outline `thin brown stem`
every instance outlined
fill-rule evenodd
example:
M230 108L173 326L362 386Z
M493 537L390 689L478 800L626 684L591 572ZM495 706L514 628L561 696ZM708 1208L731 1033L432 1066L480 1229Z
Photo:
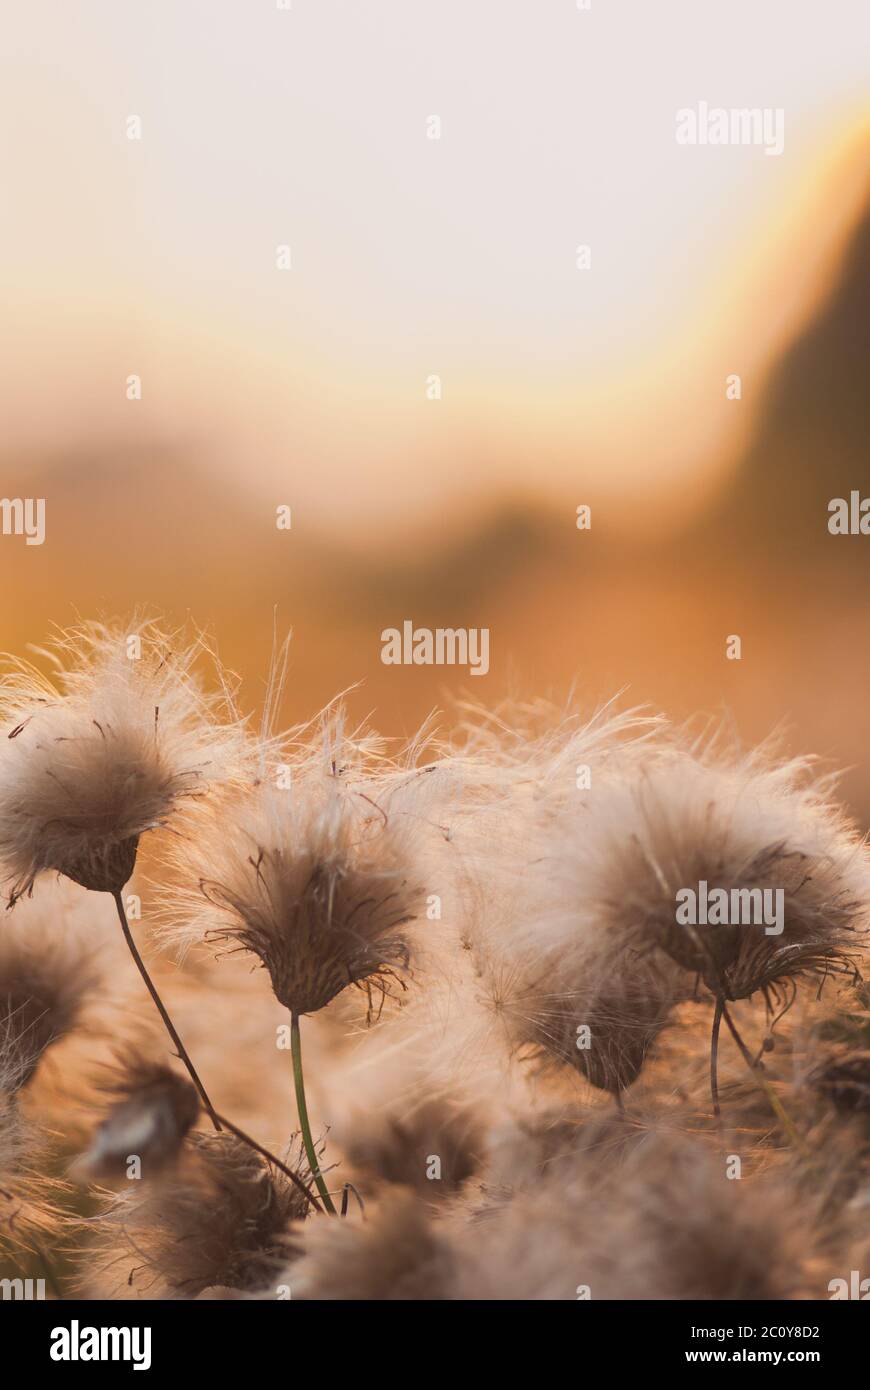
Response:
M346 1217L349 1203L349 1193L353 1192L361 1212L365 1214L365 1204L363 1199L355 1185L349 1182L345 1182L343 1186L341 1200L341 1208L340 1213L342 1217Z
M729 1011L723 999L721 1001L722 1015L750 1071L755 1072L756 1066L749 1050L738 1031Z
M174 1044L179 1058L185 1067L216 1130L221 1132L224 1128L282 1172L292 1181L315 1209L320 1209L316 1200L302 1181L285 1163L232 1122L216 1111L177 1032L141 957L132 936L120 892L113 894L125 939L132 956Z
M113 895L124 936L130 952L166 1028L175 1046L179 1059L185 1067L216 1130L221 1131L221 1122L214 1108L190 1058L150 976L137 948L128 923L121 892L117 891Z
M721 1023L724 1009L724 1002L721 996L717 996L711 1038L710 1073L711 1093L713 1104L714 1116L718 1118L721 1114L718 1084L718 1054Z

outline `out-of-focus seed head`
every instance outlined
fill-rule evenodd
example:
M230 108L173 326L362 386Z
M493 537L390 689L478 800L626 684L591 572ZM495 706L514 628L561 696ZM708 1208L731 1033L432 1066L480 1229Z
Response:
M11 661L0 685L0 719L7 729L0 746L0 862L8 879L10 903L30 892L37 876L46 869L60 872L91 891L119 892L133 872L140 835L166 824L181 804L202 794L213 781L232 777L242 748L241 731L222 695L207 696L191 670L198 650L151 624L138 623L129 632L95 623L61 634L48 656L56 668L51 680L25 661Z
M105 1178L128 1175L131 1158L139 1161L138 1177L147 1178L160 1171L177 1158L184 1140L199 1115L199 1100L193 1084L162 1064L132 1054L124 1063L122 1073L106 1087L117 1099L95 1132L91 1145L80 1161L80 1169L92 1177Z

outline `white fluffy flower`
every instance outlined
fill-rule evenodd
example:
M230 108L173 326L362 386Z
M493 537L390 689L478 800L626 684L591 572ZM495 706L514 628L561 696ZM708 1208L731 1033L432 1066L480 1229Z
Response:
M7 736L0 745L0 856L12 902L29 891L41 870L56 870L89 889L118 892L131 875L140 835L165 824L181 801L200 795L212 780L228 777L242 746L239 722L219 720L224 696L206 696L191 672L196 648L176 648L174 639L148 623L126 633L96 623L62 634L50 655L57 672L50 680L26 662L12 662L0 686L0 712Z

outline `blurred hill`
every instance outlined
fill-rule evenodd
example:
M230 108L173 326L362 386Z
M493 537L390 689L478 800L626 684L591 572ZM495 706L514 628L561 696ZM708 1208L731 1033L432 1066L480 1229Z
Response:
M838 279L820 313L770 370L755 436L728 491L700 531L708 544L712 533L725 533L734 541L772 553L806 559L807 547L819 550L836 545L835 556L856 562L859 540L833 540L827 531L828 503L834 497L847 497L853 487L870 497L870 215L870 181L864 212L851 238Z
M576 530L573 495L559 511L543 511L532 497L495 501L490 513L453 525L441 514L433 528L354 551L294 515L292 531L278 531L273 507L212 473L196 446L119 440L54 458L5 458L3 495L42 496L47 500L47 542L39 548L9 536L0 545L3 647L17 651L43 640L50 623L82 616L125 614L140 604L212 628L224 659L244 676L247 703L258 705L269 657L275 607L280 631L293 627L291 676L284 715L289 721L308 717L340 690L362 681L351 702L356 715L372 711L386 733L409 732L436 705L464 693L490 704L504 694L563 696L573 682L585 703L597 704L625 686L630 702L652 702L677 718L723 709L747 741L762 737L783 720L792 726L791 745L856 766L846 786L855 806L870 821L870 777L863 764L870 737L865 597L870 538L832 538L827 531L827 501L856 487L870 496L870 200L829 296L814 319L771 368L753 438L724 491L690 530L679 533L653 519L646 539L618 536L598 509L590 532ZM491 630L491 673L483 680L458 670L382 666L380 633L408 618L423 626L485 626ZM726 637L741 635L743 660L725 660Z

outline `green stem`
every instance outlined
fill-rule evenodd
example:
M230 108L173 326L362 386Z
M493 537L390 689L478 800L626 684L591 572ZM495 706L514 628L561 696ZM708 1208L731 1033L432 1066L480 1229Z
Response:
M331 1215L336 1215L336 1211L320 1169L312 1137L306 1101L303 1076L299 1017L295 1012L291 1012L291 1048L296 1100L303 1143L311 1172L325 1207Z

